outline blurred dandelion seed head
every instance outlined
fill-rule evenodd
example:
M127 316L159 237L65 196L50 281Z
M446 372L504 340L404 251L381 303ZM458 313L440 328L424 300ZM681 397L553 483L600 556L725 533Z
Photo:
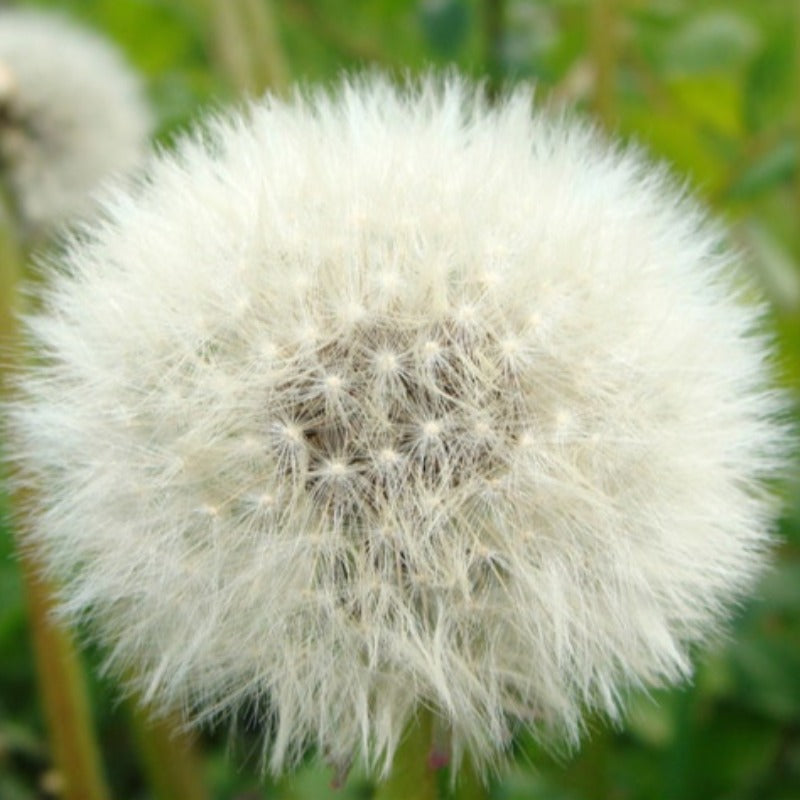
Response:
M37 229L84 216L95 206L91 195L103 181L132 168L143 159L153 121L139 80L110 42L54 13L0 8L0 177L14 194L16 206L24 223Z
M12 409L12 430L21 467L43 493L31 539L63 582L63 613L92 619L113 666L164 707L183 707L196 719L229 717L245 707L263 714L269 765L279 771L312 744L341 764L360 751L370 765L388 764L414 710L425 704L451 729L455 760L467 749L482 766L496 758L519 723L548 740L577 741L588 708L617 717L626 687L677 681L689 673L688 648L708 637L761 570L772 510L764 484L780 463L780 399L768 390L768 347L754 332L758 313L740 302L716 228L637 152L613 147L582 125L532 112L530 95L518 90L491 108L467 82L430 78L400 90L374 76L284 101L269 98L209 127L154 163L146 180L108 201L105 220L71 247L28 331L43 361L20 378L22 397Z

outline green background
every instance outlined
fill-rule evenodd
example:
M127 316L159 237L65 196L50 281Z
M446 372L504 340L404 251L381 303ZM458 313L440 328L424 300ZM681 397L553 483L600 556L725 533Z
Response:
M771 308L769 324L779 337L781 380L797 394L800 378L800 3L792 0L713 2L709 0L515 1L458 0L288 0L273 4L278 37L291 80L320 81L367 63L400 72L450 64L497 87L504 82L533 81L540 101L576 105L617 135L643 143L656 156L666 159L727 222ZM630 800L726 799L793 800L800 798L800 507L796 474L784 489L786 504L774 566L752 600L740 609L726 640L711 652L699 653L693 685L631 697L629 713L617 730L602 720L590 720L586 742L578 754L544 754L523 734L517 739L513 765L493 781L490 795L498 800L606 798ZM15 4L56 7L111 36L143 74L159 120L157 138L164 146L208 109L218 109L237 98L237 80L221 60L210 0L54 0ZM0 799L13 800L48 797L49 761L26 627L24 597L8 528L0 530ZM199 744L205 782L212 798L367 798L372 785L355 770L344 789L331 793L329 772L312 759L294 776L277 785L258 776L258 748L244 735L230 743L225 731L204 733ZM152 798L135 744L129 712L110 682L98 678L99 654L88 651L94 711L102 739L105 769L116 798Z

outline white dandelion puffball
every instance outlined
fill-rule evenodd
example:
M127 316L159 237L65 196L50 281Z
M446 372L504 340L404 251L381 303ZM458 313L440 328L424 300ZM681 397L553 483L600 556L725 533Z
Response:
M93 209L92 192L110 175L127 171L138 164L144 154L153 121L138 78L111 43L57 14L23 10L0 9L0 181L6 182L13 193L18 211L25 224L38 228L83 216Z
M691 671L687 651L708 637L761 571L773 510L764 483L777 467L780 403L768 389L770 348L753 331L759 314L741 302L715 227L637 152L610 146L587 127L532 111L529 93L517 90L493 106L458 78L428 78L399 89L374 75L283 101L270 97L180 142L176 154L160 156L140 186L109 199L105 219L71 246L28 330L40 361L24 375L12 420L18 458L41 498L30 541L63 584L63 613L91 621L114 666L160 707L182 707L195 719L261 715L270 767L280 771L311 745L339 764L359 755L373 766L387 765L416 710L429 707L451 735L454 760L467 750L480 765L492 762L520 724L548 740L576 741L587 709L617 716L626 687L678 681Z

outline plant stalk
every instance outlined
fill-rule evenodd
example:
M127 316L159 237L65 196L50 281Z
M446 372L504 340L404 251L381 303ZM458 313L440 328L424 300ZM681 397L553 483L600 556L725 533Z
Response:
M203 780L203 767L197 755L192 737L182 732L178 722L170 718L153 718L133 700L130 706L130 711L134 736L149 779L149 788L155 800L208 800L209 794Z
M436 770L430 767L429 758L433 742L433 714L425 709L421 709L406 733L395 755L391 770L385 781L378 785L373 800L435 800L438 796L438 778Z
M109 796L102 771L99 748L94 735L88 696L80 661L69 633L53 620L53 588L42 575L33 550L20 547L19 562L26 593L31 633L43 712L47 724L54 765L59 777L61 800L106 800ZM19 354L17 314L19 302L19 284L23 274L24 250L18 237L11 203L0 191L0 349L6 356L0 363L0 384L6 397L14 353ZM25 508L30 505L30 493L19 490L11 494L12 507L16 509L16 519L20 519Z
M33 643L42 704L48 727L53 759L62 786L60 796L64 800L106 800L110 796L103 777L99 749L95 738L82 667L70 635L52 620L53 594L51 585L39 575L39 568L32 554L28 552L21 555L19 560L25 584Z

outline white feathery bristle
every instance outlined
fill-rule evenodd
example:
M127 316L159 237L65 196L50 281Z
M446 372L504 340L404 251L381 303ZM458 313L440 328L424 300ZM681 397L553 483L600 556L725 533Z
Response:
M110 42L55 13L17 9L0 9L0 180L6 179L15 196L15 204L24 222L36 230L89 215L96 207L94 195L104 180L129 171L143 162L152 125L152 117L139 79Z
M28 329L40 362L20 377L21 397L11 409L14 455L40 497L30 541L63 584L62 613L92 622L114 668L163 708L183 708L195 719L235 717L243 709L262 710L269 767L281 771L312 744L340 765L359 755L375 768L385 768L416 709L430 707L451 734L455 760L465 752L484 767L502 754L516 725L526 725L546 741L577 741L588 709L618 717L627 687L677 682L690 672L689 650L710 637L762 570L774 506L764 484L781 465L782 399L769 389L770 346L755 332L760 314L741 299L736 259L721 243L719 229L638 151L610 145L587 126L533 110L528 91L516 90L492 106L464 80L431 77L400 89L374 75L284 100L269 98L211 124L154 163L146 180L108 200L105 219L68 248Z

